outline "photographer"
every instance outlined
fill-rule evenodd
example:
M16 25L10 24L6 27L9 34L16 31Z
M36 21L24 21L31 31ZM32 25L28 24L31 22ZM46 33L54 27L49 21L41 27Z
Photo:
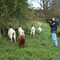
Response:
M58 22L58 19L54 18L53 19L49 21L49 24L51 28L52 38L54 44L56 48L58 47L58 43L56 35Z

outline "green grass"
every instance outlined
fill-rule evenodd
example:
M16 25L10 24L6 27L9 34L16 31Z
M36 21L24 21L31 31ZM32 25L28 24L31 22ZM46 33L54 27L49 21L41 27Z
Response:
M26 34L26 42L24 50L23 48L20 49L18 45L18 42L15 43L10 41L10 39L9 41L7 37L2 37L0 41L0 60L60 60L60 38L58 38L58 42L59 44L58 48L55 48L50 35L51 35L50 30L50 28L48 24L44 23L42 23L42 26L41 26L43 30L43 32L39 35L37 31L38 26L37 21L35 26L36 28L36 35L33 37L29 35L31 34ZM30 31L30 27L28 27L29 32Z

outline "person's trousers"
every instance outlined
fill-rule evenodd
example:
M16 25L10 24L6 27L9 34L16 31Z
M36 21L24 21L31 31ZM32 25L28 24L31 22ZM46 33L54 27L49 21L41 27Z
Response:
M52 39L55 46L58 47L58 45L56 33L52 33Z

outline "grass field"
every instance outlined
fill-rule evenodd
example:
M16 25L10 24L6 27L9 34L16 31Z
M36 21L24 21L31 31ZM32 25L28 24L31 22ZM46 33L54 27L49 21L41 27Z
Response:
M60 60L60 38L58 38L58 42L59 44L58 48L55 48L50 35L51 35L50 30L50 28L48 24L44 23L42 23L42 26L41 26L43 30L43 32L39 35L37 31L38 26L37 22L35 26L36 30L36 35L33 37L29 35L31 34L27 33L26 33L25 37L26 35L26 42L24 50L23 48L20 49L18 45L18 42L15 43L10 41L10 39L9 41L7 37L2 37L0 40L0 60ZM28 27L28 31L30 32L30 27Z

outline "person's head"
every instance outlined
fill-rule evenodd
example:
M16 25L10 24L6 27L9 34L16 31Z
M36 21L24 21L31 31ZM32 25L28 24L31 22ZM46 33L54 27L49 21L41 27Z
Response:
M57 20L55 19L57 18L53 18L53 21Z

